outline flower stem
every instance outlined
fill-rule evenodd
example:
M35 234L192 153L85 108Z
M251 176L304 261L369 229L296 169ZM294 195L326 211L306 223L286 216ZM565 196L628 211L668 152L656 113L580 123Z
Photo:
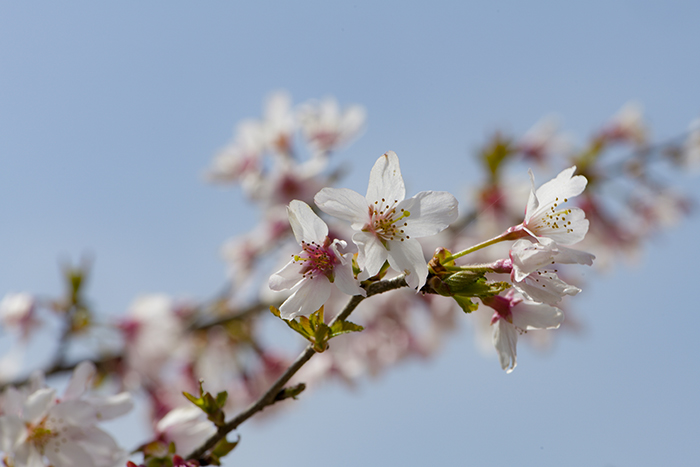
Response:
M241 424L252 416L278 401L278 395L285 385L304 364L309 361L316 352L310 343L297 358L268 390L255 402L228 422L218 428L217 432L208 439L205 443L188 455L185 459L197 459L202 466L210 464L210 459L205 453ZM403 275L393 279L374 283L367 288L367 297L408 286ZM345 307L329 324L330 327L336 322L346 319L366 297L354 295Z

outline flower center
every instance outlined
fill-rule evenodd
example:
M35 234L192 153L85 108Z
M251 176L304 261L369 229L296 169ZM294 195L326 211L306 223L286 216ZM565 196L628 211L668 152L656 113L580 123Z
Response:
M572 213L571 209L557 209L559 198L557 197L552 205L540 216L536 220L533 226L535 228L539 227L557 230L558 229L565 229L568 234L574 230L568 226L571 226L571 221L567 220L567 216ZM563 202L567 202L568 198L565 198Z
M335 253L330 247L330 241L327 236L322 246L314 242L309 243L301 241L302 251L299 255L294 255L293 260L298 263L302 263L302 277L312 279L319 275L323 275L331 279L333 274L333 267L340 262Z
M60 435L57 431L47 427L47 421L48 417L44 417L37 425L30 425L27 427L28 431L27 441L35 446L39 451L43 453L43 450L47 443L53 438L54 438Z
M411 237L406 235L403 228L408 224L403 220L409 217L411 213L403 209L397 211L396 206L399 200L395 200L392 205L388 204L384 198L380 201L375 201L373 206L369 205L370 222L361 230L373 232L382 242L397 240L403 241Z

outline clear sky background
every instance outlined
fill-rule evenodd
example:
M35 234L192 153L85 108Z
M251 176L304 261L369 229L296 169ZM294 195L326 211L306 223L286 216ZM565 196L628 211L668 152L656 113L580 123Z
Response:
M342 185L364 193L371 164L387 149L398 152L410 194L427 189L449 190L462 198L479 176L469 155L498 127L520 135L542 117L554 113L580 142L630 99L642 103L656 141L684 132L691 120L700 116L700 5L696 2L607 1L387 2L191 2L79 2L0 2L0 295L11 291L60 292L57 260L91 252L96 260L89 294L102 312L120 314L138 294L151 292L205 298L218 291L226 276L219 249L224 240L255 225L238 192L205 185L200 178L215 152L228 141L238 120L261 115L262 100L273 90L288 89L296 103L333 94L343 104L360 103L369 111L366 134L341 156L354 168ZM375 380L363 380L353 391L333 383L304 395L295 407L241 428L242 441L226 465L324 465L627 466L690 465L698 461L696 444L700 429L700 367L696 342L700 326L697 300L698 214L653 240L635 267L622 264L602 279L587 271L591 283L573 303L584 326L582 334L562 333L547 355L521 345L518 368L510 376L476 350L466 322L434 360L405 363ZM141 440L124 426L117 426L116 436L129 448ZM685 177L677 182L699 199L698 178Z

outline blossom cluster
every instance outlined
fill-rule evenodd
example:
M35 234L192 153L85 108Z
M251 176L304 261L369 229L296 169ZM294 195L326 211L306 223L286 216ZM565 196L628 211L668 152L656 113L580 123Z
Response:
M533 333L567 326L575 309L570 299L584 288L579 275L570 272L577 265L611 266L622 253L632 257L655 231L676 221L687 212L688 200L654 178L649 165L661 161L683 170L698 164L698 124L692 125L686 138L655 152L658 160L651 159L647 131L638 106L627 106L593 134L585 146L577 149L549 118L518 139L498 133L476 154L485 174L481 184L471 187L474 197L459 205L455 195L442 191L423 191L408 198L397 154L388 150L371 167L366 194L336 186L343 172L333 168L332 159L362 133L366 112L355 104L342 109L333 98L293 105L287 93L275 93L268 99L262 117L243 121L206 171L207 181L235 186L261 212L258 221L245 234L226 241L221 250L230 272L224 292L206 300L181 300L158 292L135 297L121 318L101 319L87 298L88 264L64 268L65 293L56 299L25 292L7 294L0 301L0 319L6 337L17 342L0 361L0 377L5 387L0 402L0 447L5 465L38 467L47 465L124 466L128 455L98 424L127 412L135 395L146 403L153 434L139 449L146 465L197 465L233 448L225 439L204 457L188 457L218 433L223 415L293 397L297 392L266 395L281 377L290 376L296 392L332 377L349 384L366 375L377 375L406 358L431 356L462 321L474 327L476 344L486 343L506 373L515 370L518 346L524 341L540 342L558 333ZM48 328L56 318L62 323L56 358L45 368L48 376L76 369L62 398L37 375L25 380L20 374L24 350L40 328ZM294 359L275 342L267 342L261 330L269 308L310 341L315 357L289 375ZM94 349L94 364L69 361L70 350L84 350L86 336L99 343ZM93 380L119 387L117 396L90 396L87 390ZM611 204L607 189L623 178L625 194ZM202 380L205 390L195 405L181 394L202 391ZM537 187L534 172L554 175L551 180ZM611 159L606 154L629 150L627 158ZM397 290L386 291L380 286L391 282ZM352 311L354 324L345 320Z

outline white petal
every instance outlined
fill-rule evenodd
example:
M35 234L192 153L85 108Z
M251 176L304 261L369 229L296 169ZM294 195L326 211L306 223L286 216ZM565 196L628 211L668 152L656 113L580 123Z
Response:
M23 415L24 420L31 423L37 423L49 410L55 403L55 390L51 388L44 388L35 392L28 396L24 404Z
M319 245L323 243L328 234L328 228L325 222L319 218L307 204L298 200L292 200L287 209L290 224L294 233L296 239L299 244L303 241L307 243L315 242Z
M27 430L24 421L16 416L4 415L0 417L0 451L7 453L12 453L16 451L17 446L25 440L27 435Z
M366 296L366 291L359 285L358 281L354 278L351 261L349 260L345 263L347 264L339 265L334 266L334 283L339 290L349 295L359 295Z
M59 444L52 439L45 448L44 453L51 463L53 467L73 467L78 466L93 467L97 467L84 448L77 444L69 442L64 444Z
M67 388L64 393L63 400L79 398L89 387L91 381L96 372L94 364L89 361L82 361L75 369Z
M43 460L43 456L36 448L33 444L26 443L20 446L15 453L14 464L17 467L45 467L45 464Z
M95 467L108 467L123 466L128 459L128 455L115 441L108 433L96 427L89 427L91 428L81 430L79 446L82 447L92 460Z
M98 421L96 414L97 412L94 407L84 400L68 400L60 402L55 406L52 409L50 413L54 418L65 420L74 425L95 425Z
M279 291L290 289L300 282L303 278L301 274L302 265L292 260L277 272L270 276L268 283L270 290Z
M498 319L493 325L494 329L493 334L493 343L498 353L501 367L509 373L513 371L517 364L517 355L516 348L518 336L518 332L513 325L502 319Z
M88 401L96 410L96 416L98 420L109 420L123 415L129 412L133 407L133 400L131 396L128 392L123 392L112 396L88 399Z
M388 151L377 160L370 173L369 185L367 190L366 199L370 204L384 199L390 204L394 202L399 202L404 200L405 196L405 188L403 179L400 170L398 156L392 151Z
M557 248L559 252L556 257L556 262L564 264L579 264L592 265L592 263L595 258L595 256L589 253L561 246L558 246Z
M410 288L420 289L425 283L428 272L427 264L420 243L414 239L407 239L403 241L388 241L387 243L389 264L393 269L406 274L406 281Z
M545 303L550 305L554 305L560 301L563 296L568 295L572 296L578 294L582 290L577 287L568 284L563 281L554 273L550 272L544 273L533 273L526 277L523 281L514 283L513 286L530 300Z
M583 175L572 176L577 167L573 166L562 171L553 179L543 184L535 193L540 205L549 205L557 202L561 203L566 198L570 198L581 194L587 185L587 180ZM559 197L559 201L555 200Z
M369 212L369 206L367 200L360 194L352 190L345 188L323 188L314 196L314 201L319 208L324 212L332 216L352 223L355 229L361 228L370 221Z
M330 298L331 290L331 284L325 276L322 276L311 279L309 278L302 281L293 293L279 308L281 317L288 320L300 315L307 316L316 311Z
M412 237L423 237L437 234L443 230L458 218L458 203L455 197L447 192L442 192L424 191L405 201L397 206L397 210L404 209L410 212L410 216L404 220L408 224L402 228L406 234Z
M564 315L560 309L546 304L523 301L512 307L513 325L522 330L547 329L553 329L558 328L564 319Z
M363 270L361 274L358 278L364 280L377 274L388 257L388 253L385 247L375 235L368 232L358 231L353 236L353 242L358 246L358 266Z

